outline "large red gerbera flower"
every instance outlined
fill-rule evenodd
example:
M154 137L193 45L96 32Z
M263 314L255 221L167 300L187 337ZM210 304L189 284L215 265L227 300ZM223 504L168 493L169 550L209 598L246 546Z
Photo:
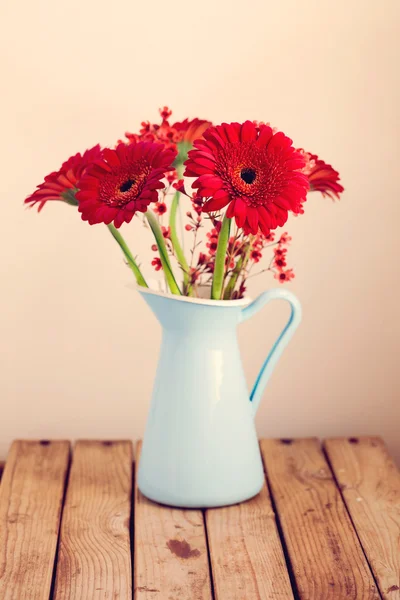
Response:
M101 222L109 224L113 221L116 228L120 227L123 222L130 222L137 211L146 212L148 205L152 202L158 202L158 189L162 189L164 185L161 180L170 169L176 154L172 149L165 150L160 144L148 142L141 142L128 145L121 143L114 149L104 149L101 156L87 171L79 183L80 189L76 196L79 202L79 210L82 214L82 219L88 221L90 225Z
M319 159L317 155L314 155L301 150L305 157L306 163L303 173L307 176L310 186L310 191L320 191L325 196L329 196L332 200L339 199L339 194L343 192L344 190L343 186L339 183L340 177L338 172L330 165Z
M25 199L25 203L29 204L33 206L38 203L38 211L40 211L48 200L61 200L71 204L77 205L78 203L74 198L74 194L77 188L77 183L82 176L89 165L99 158L101 153L100 146L97 145L92 148L85 151L82 156L80 152L71 157L63 163L59 170L46 176L44 182L36 187L38 188L29 196Z
M185 176L198 177L192 186L198 190L199 195L209 199L203 207L203 211L210 212L218 211L229 204L226 215L230 218L235 217L237 225L247 233L257 234L260 229L266 236L273 229L283 225L287 219L289 210L299 214L309 186L307 178L300 170L305 166L305 158L293 148L292 141L281 132L274 133L271 127L247 121L243 124L234 123L208 128L204 133L204 139L194 141L195 149L189 152L189 158L186 162Z

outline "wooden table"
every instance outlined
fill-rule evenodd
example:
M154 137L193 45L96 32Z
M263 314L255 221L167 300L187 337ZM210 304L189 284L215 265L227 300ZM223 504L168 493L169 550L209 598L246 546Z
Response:
M133 448L129 441L80 441L75 444L71 457L70 443L66 441L17 441L12 444L0 483L0 600L126 600L134 598L138 600L186 600L347 599L400 599L400 481L399 472L381 440L375 437L327 439L322 447L317 439L261 440L261 446L267 480L261 494L248 502L230 507L206 510L184 510L160 506L145 499L134 485Z

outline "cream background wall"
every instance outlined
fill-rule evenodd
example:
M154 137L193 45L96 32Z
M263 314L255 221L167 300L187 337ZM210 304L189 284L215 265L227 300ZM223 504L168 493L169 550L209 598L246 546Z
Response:
M399 70L399 0L366 3L362 0L257 1L137 2L131 0L3 1L0 9L1 119L0 352L0 457L4 457L14 437L140 437L143 431L156 364L160 333L157 323L137 295L126 287L131 278L110 235L102 226L89 228L70 206L49 204L40 216L22 206L24 197L68 156L95 143L112 144L127 130L136 130L142 119L156 119L158 106L170 104L177 119L198 116L218 122L251 118L270 121L291 136L296 144L319 154L338 168L347 191L339 205L313 195L302 218L292 219L287 227L294 239L289 255L297 275L290 287L302 301L305 320L274 373L256 420L260 436L318 436L377 433L383 435L392 450L400 457L399 416L400 371L399 366L399 233L400 207L398 186L400 81ZM251 383L287 312L284 305L267 307L257 318L241 327L240 336L245 372ZM140 226L124 228L132 246L146 253L150 241ZM252 296L273 284L270 278L253 280Z

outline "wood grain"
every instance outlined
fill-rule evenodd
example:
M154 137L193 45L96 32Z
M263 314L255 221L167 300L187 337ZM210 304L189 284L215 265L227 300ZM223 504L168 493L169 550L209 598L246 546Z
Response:
M163 506L152 502L143 496L135 485L135 537L134 560L134 600L212 600L205 529L203 515L200 510L184 510ZM136 466L139 462L141 445L139 441L136 453Z
M260 494L254 498L241 504L206 511L206 522L209 544L215 596L216 600L247 600L292 599L293 595L269 494L265 484Z
M380 596L341 497L319 443L315 438L302 440L262 440L261 445L264 462L288 551L300 599L310 600L347 599L377 600Z
M68 467L70 447L68 442L61 441L51 442L15 441L11 446L0 487L0 600L48 600L50 592L65 482Z
M75 446L62 521L54 598L58 600L131 600L132 594L130 537L130 522L133 454L131 442L122 441L107 442L79 441Z
M342 438L330 439L325 442L325 448L349 512L382 595L385 599L400 600L400 475L382 440L376 437L361 437L357 438Z

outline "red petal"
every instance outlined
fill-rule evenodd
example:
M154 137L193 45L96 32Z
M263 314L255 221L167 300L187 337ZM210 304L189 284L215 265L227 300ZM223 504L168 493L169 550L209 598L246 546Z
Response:
M78 192L77 191L76 198L80 201L78 202L89 200L91 200L93 197L96 198L92 191L86 190L82 190Z
M223 123L222 126L225 130L227 139L231 143L236 143L240 141L240 134L241 126L240 124L235 122L230 124Z
M196 159L196 164L201 165L208 168L209 171L214 171L215 167L215 162L208 159L207 159L197 156Z
M214 162L215 162L215 158L213 154L204 150L199 150L195 149L197 150L191 150L190 153L192 153L196 160L200 157L210 160Z
M273 134L272 129L271 127L265 125L261 125L263 126L260 126L260 132L256 144L259 147L266 146L269 142Z
M233 218L235 215L235 206L236 200L233 200L229 205L227 210L226 215L228 218Z
M277 132L272 138L268 145L268 153L274 152L277 150L281 151L286 149L292 145L292 140L286 136L281 132Z
M234 208L236 220L236 222L239 227L243 227L244 224L246 220L247 214L247 208L248 208L246 204L241 198L237 198L235 204L235 208Z
M230 199L228 192L224 189L222 188L213 194L213 198L217 199L221 198L226 197L229 199Z
M263 206L259 206L257 210L258 210L259 216L259 221L261 229L269 230L274 228L270 213Z
M247 207L247 220L250 228L253 234L256 235L258 230L258 224L259 220L257 208Z
M201 175L208 174L210 174L210 169L204 166L194 162L192 162L190 166L190 168L186 168L185 174L186 176L197 177Z
M214 188L210 187L211 188L204 186L205 187L199 186L199 192L200 196L205 197L213 197L216 195L215 194L219 191ZM195 182L192 187L195 187Z
M249 120L242 124L241 129L241 141L244 142L251 142L256 140L257 136L257 132L256 127L254 123Z
M189 177L197 177L198 175L199 174L194 171L188 166L186 166L184 174L184 176Z
M115 151L117 154L121 164L123 164L127 159L127 157L128 151L131 156L133 156L136 149L139 145L138 143L137 145L133 144L128 146L123 143L121 143L116 147Z
M216 189L220 189L223 185L223 181L219 177L212 174L204 174L199 177L196 183L209 187L212 187Z
M204 138L208 133L207 137L207 141L212 142L215 144L217 150L222 149L224 148L226 143L217 131L215 127L214 130L206 130Z
M293 169L294 170L303 168L305 164L303 159L301 158L290 158L285 161L285 167L289 169Z
M290 210L291 208L291 202L286 198L283 195L274 199L274 204L286 210Z
M72 189L74 186L64 175L60 174L60 175L58 178L59 183L63 185L65 188Z
M105 159L110 166L116 166L116 167L120 166L120 161L116 152L117 151L107 148L106 147L103 151L103 155Z
M229 202L229 197L225 196L225 197L217 199L213 198L205 203L202 208L203 213L204 212L213 212L218 211L225 207Z
M268 236L270 233L270 229L266 226L265 222L264 222L260 220L259 225L262 232L265 236Z

